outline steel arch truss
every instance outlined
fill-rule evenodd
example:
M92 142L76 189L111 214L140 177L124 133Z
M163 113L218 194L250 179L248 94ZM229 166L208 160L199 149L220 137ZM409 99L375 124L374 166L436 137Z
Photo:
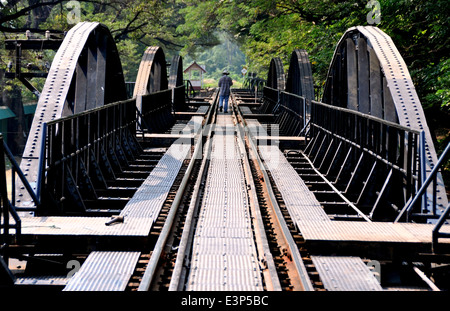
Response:
M173 111L187 111L188 108L186 104L185 91L183 85L184 85L183 74L183 68L182 57L178 55L174 55L171 62L169 75L168 88L174 90L173 99Z
M144 95L168 89L167 66L164 53L161 47L155 46L151 46L146 49L142 58L137 76L136 81L134 92L134 97L138 95Z
M172 92L168 87L169 84L167 76L167 65L164 52L161 47L155 46L151 46L146 49L142 58L136 80L134 91L134 95L139 116L139 122L141 130L145 132L163 132L169 129L174 124L175 120L172 111ZM173 78L176 84L178 78Z
M277 91L284 91L285 87L285 75L283 66L282 62L280 58L276 57L271 60L266 83L267 88L264 89L263 97L264 97L262 106L259 108L259 112L264 113L275 113L278 108L279 104L279 98L276 98L273 94L278 94ZM267 94L267 92L272 93L272 94Z
M414 131L421 132L424 139L420 142L423 153L419 160L423 171L420 177L422 183L429 174L437 161L437 157L423 110L406 65L391 38L377 27L367 26L352 27L343 35L336 48L328 73L323 95L322 102L332 105L353 110L398 124ZM437 189L438 193L438 213L448 205L442 177L439 173ZM420 213L426 215L433 210L432 195L428 194L427 204L423 204Z
M291 54L290 63L286 85L286 92L298 95L310 100L314 100L314 86L311 65L309 59L308 53L304 50L299 49L295 49Z
M83 22L73 27L67 34L61 46L55 56L36 108L35 114L22 159L21 168L33 189L37 192L42 165L42 154L44 150L45 124L54 120L90 109L102 106L113 101L118 101L126 98L126 88L120 60L115 43L107 27L99 23ZM19 186L19 198L17 204L26 206L32 203L27 193L21 193L23 187Z
M276 57L271 60L268 75L267 82L267 86L271 88L282 90L286 89L285 88L286 81L285 80L285 75L282 62L280 58Z

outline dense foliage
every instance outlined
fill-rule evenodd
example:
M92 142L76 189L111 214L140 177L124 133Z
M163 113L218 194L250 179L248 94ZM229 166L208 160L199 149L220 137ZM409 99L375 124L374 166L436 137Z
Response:
M282 58L286 67L291 53L296 47L308 50L312 63L315 83L319 88L323 86L327 70L337 42L341 36L349 27L368 24L368 16L373 17L375 3L379 4L381 15L376 26L390 35L407 63L431 125L446 130L438 135L438 139L448 138L448 118L450 110L450 63L449 24L450 0L427 1L423 0L351 0L345 1L327 0L128 0L79 0L81 11L80 20L98 21L107 25L111 30L120 50L127 80L133 80L136 74L141 55L147 45L162 45L169 60L173 52L179 52L188 60L200 60L205 63L209 74L215 78L225 66L238 78L244 62L250 71L257 72L261 78L265 78L271 58L277 56ZM0 30L3 34L0 40L12 35L23 35L26 29L46 29L67 30L74 25L68 23L71 13L66 0L1 0L0 5ZM10 58L4 50L0 50L0 68L4 70ZM35 57L31 52L26 57Z

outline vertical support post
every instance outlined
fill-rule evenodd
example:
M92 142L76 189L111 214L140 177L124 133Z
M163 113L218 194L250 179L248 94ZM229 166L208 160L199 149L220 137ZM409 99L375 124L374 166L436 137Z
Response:
M425 142L425 133L423 130L420 134L420 141L419 145L420 149L419 151L420 155L419 161L420 165L420 171L419 188L423 185L427 177L426 174L426 163ZM422 196L421 205L421 211L424 212L427 210L427 205L426 207L427 201L427 195L425 191Z
M4 147L3 136L0 135L0 194L2 202L2 209L0 213L0 226L1 224L1 219L3 215L3 243L9 244L9 201L7 195L7 188L6 173L5 156L4 158L5 152Z

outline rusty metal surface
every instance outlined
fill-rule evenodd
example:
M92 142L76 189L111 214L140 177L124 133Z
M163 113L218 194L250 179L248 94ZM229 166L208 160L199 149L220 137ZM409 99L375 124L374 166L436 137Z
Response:
M205 185L205 193L200 210L193 243L191 266L187 280L187 291L210 290L257 291L263 289L262 278L252 230L252 222L249 207L244 174L233 126L231 116L219 115L215 135L213 136L210 167L209 172ZM230 128L226 124L231 124Z

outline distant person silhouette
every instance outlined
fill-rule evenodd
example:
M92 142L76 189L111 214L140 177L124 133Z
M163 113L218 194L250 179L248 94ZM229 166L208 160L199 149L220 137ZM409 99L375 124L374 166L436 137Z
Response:
M229 72L225 69L223 72L223 76L220 79L218 84L219 88L220 86L219 109L221 113L223 108L225 113L229 112L228 111L228 103L230 92L230 88L233 84L232 80L229 76Z

